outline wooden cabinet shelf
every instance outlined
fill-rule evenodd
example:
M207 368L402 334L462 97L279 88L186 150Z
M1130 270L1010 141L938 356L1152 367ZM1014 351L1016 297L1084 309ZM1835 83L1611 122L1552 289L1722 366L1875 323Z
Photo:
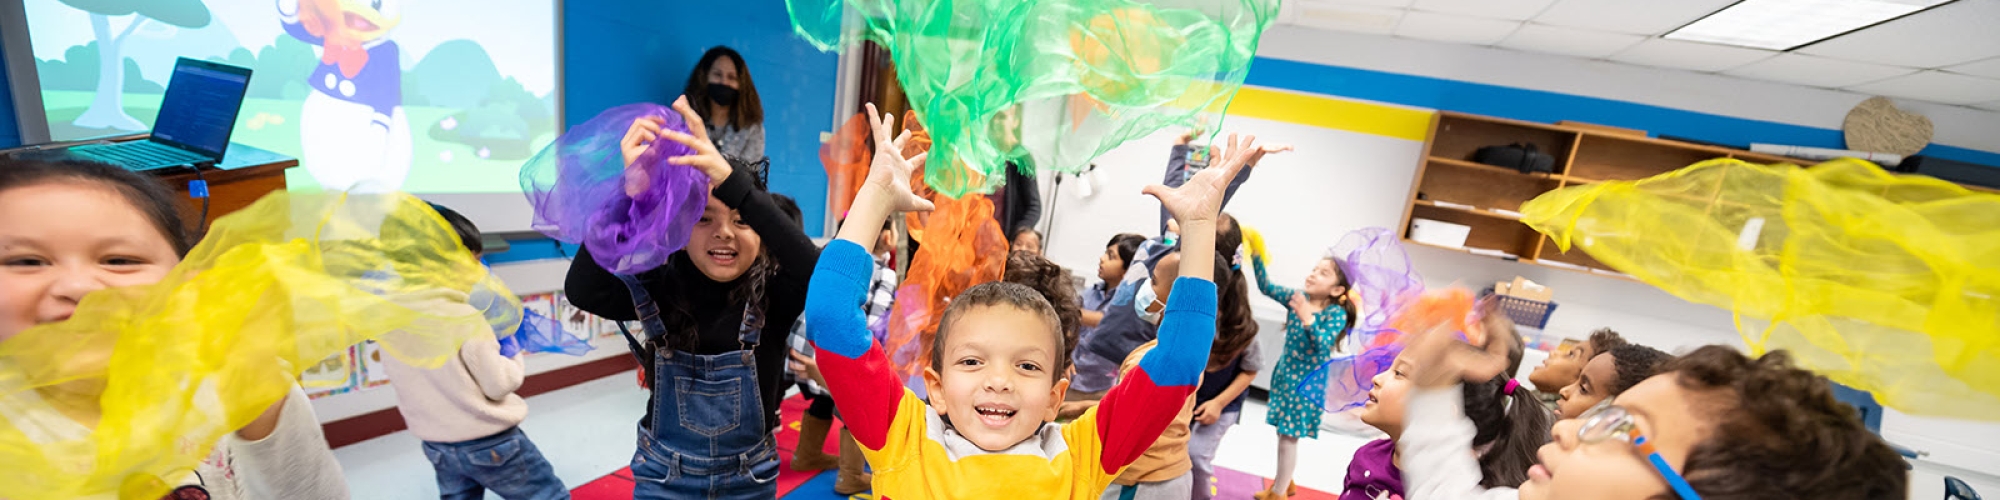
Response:
M1634 278L1618 272L1579 249L1563 252L1551 240L1519 221L1520 204L1555 189L1609 181L1627 181L1647 178L1715 158L1735 158L1749 163L1808 166L1818 162L1728 148L1610 132L1595 128L1529 122L1445 111L1435 113L1402 221L1406 243L1513 260L1534 265L1629 280ZM1554 157L1554 173L1530 173L1470 161L1480 147L1527 143ZM1408 229L1414 217L1468 226L1469 231L1462 247L1429 244L1408 239ZM1746 200L1686 194L1671 197L1698 207L1743 206ZM2000 189L1964 186L1984 193L2000 193Z
M1610 133L1595 129L1529 122L1443 111L1435 115L1403 221L1406 242L1488 256L1513 259L1533 265L1631 280L1579 249L1563 252L1553 242L1520 221L1520 204L1555 189L1601 182L1642 179L1715 158L1735 158L1762 164L1805 164L1809 162L1760 153L1639 136ZM1554 173L1530 173L1470 161L1481 146L1531 144L1554 157ZM1428 244L1408 239L1407 228L1414 217L1468 226L1469 231L1463 248ZM1690 203L1727 204L1731 201L1689 198Z

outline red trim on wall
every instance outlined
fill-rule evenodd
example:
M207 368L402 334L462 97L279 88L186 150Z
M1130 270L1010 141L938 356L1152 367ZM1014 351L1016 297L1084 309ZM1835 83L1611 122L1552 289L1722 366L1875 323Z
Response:
M526 398L636 369L636 363L631 356L614 356L528 376L516 394ZM337 448L404 430L407 426L397 408L389 408L323 424L322 428L329 445Z

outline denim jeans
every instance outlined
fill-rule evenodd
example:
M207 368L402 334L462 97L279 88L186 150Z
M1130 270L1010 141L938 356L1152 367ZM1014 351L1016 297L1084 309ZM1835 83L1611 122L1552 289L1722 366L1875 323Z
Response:
M635 455L631 469L635 483L633 500L676 500L694 498L714 500L770 500L777 497L776 479L779 472L779 460L774 446L763 446L739 456L705 457L686 453L677 453L642 432L640 449Z
M454 443L423 442L423 450L435 469L441 500L476 500L484 498L485 491L490 490L508 500L523 499L570 499L568 491L532 441L517 427L488 437Z

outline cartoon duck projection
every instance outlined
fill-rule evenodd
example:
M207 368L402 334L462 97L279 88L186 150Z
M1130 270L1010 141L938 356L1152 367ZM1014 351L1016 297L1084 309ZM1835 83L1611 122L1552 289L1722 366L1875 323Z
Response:
M320 64L305 81L311 89L302 106L299 122L301 134L301 164L325 189L376 192L401 189L412 164L412 137L402 103L400 51L398 45L386 37L402 20L401 0L277 0L280 18L287 33L304 42L322 47Z

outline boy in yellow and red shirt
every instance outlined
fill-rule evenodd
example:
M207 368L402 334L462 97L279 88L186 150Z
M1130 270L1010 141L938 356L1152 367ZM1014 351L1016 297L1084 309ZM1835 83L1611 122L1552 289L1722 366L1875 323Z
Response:
M924 155L906 159L894 154L879 154L839 236L824 249L810 283L805 314L821 371L846 423L873 468L875 498L887 500L962 498L1096 499L1114 478L1151 446L1197 388L1215 331L1216 294L1210 252L1189 252L1159 328L1159 347L1145 355L1134 370L1104 397L1101 404L1065 426L1052 423L1068 384L1061 329L1052 307L1031 288L1006 282L977 285L955 298L942 316L926 378L930 405L902 386L882 348L873 342L861 310L873 263L866 249L882 221L895 211L928 210L932 205L909 191L909 175ZM1249 144L1237 147L1232 136L1232 153L1219 168L1206 169L1179 188L1147 187L1178 220L1191 248L1211 248L1216 215L1229 179L1242 168ZM869 112L880 152L903 151L871 106Z

